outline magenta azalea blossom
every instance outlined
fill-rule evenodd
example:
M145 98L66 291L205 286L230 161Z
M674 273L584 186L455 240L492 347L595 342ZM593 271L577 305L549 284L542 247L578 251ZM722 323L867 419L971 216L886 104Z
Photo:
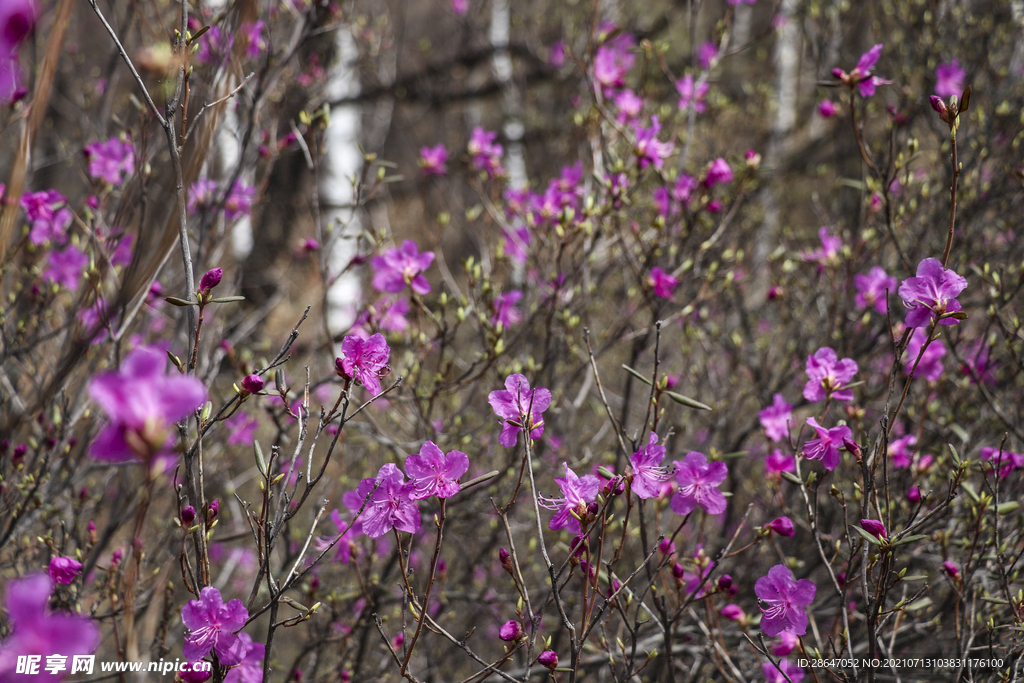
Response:
M785 630L798 635L805 635L808 623L805 609L813 601L816 591L814 583L807 579L794 580L791 570L780 563L771 568L766 576L759 578L755 583L755 593L759 600L768 606L760 606L762 613L761 627L768 636L776 636Z
M807 420L807 424L814 428L818 434L818 438L808 440L804 445L804 457L813 460L821 460L824 467L831 471L839 464L841 456L839 448L843 446L843 439L848 439L853 435L849 427L843 425L828 429L821 426L812 416Z
M383 256L375 256L371 262L374 273L372 284L375 290L391 293L399 293L408 285L416 294L425 295L431 291L431 285L422 273L433 263L435 256L433 252L427 251L421 253L413 240L405 240L401 247L388 250Z
M351 523L344 521L338 509L333 509L330 514L331 519L339 532L335 537L326 539L318 539L316 545L318 551L324 551L336 538L337 542L334 560L346 564L350 561L354 545L354 539L362 533L361 522L357 520ZM342 501L347 505L351 502L354 506L353 515L357 513L363 502L356 492L350 491L345 493Z
M830 265L835 264L838 260L838 253L842 246L842 242L841 238L831 235L827 226L823 226L819 228L819 238L821 245L820 249L816 249L802 254L802 259L806 262L817 263L819 271Z
M660 298L671 299L678 284L678 279L665 271L659 267L653 267L650 272L647 279L648 284L652 287L654 294Z
M83 273L87 270L90 261L89 256L84 253L73 244L69 244L61 251L50 252L48 264L42 275L43 279L64 287L72 291L76 291L80 284Z
M834 116L838 113L838 108L835 103L828 99L824 99L818 104L817 109L818 114L823 118L830 118Z
M940 63L936 68L935 76L936 80L935 93L939 96L945 98L953 96L960 97L964 89L964 81L966 74L963 68L960 67L958 60L954 59L950 62L946 63Z
M138 457L148 460L165 448L165 444L173 435L172 425L193 411L207 400L206 387L198 378L165 373L167 355L156 348L139 346L124 358L118 371L102 373L91 380L88 390L90 396L108 416L109 422L92 443L89 453L97 459L112 462L122 462Z
M135 163L134 149L131 143L115 137L104 142L96 141L85 146L83 151L88 161L88 172L91 177L102 180L112 186L120 185L123 181L125 176L134 173Z
M787 402L781 394L774 394L773 404L758 412L760 423L764 430L767 437L775 442L785 439L789 433L789 425L792 419L792 405Z
M550 406L551 396L549 389L541 387L531 390L530 384L522 374L512 374L505 379L505 390L492 391L489 395L489 402L497 416L505 421L498 442L505 447L514 447L518 434L525 426L531 439L536 439L543 435L544 429L543 413Z
M595 81L602 89L607 96L613 90L623 87L626 75L635 63L635 55L630 51L635 43L635 38L628 34L620 34L600 46L596 51L593 64L593 73Z
M32 225L29 235L29 240L36 245L42 245L48 240L62 245L66 240L66 232L72 221L73 217L71 211L67 208L65 197L55 190L49 190L41 192L23 194L20 203L25 213L26 217Z
M717 184L725 184L733 181L733 173L729 165L724 158L718 157L709 166L704 182L705 186L710 189Z
M425 146L421 148L419 164L422 170L424 175L443 176L447 173L446 163L448 159L448 154L443 144L439 144L433 147L429 147Z
M374 396L381 393L380 377L387 375L390 349L382 334L378 333L364 340L355 335L346 336L342 342L342 357L336 359L335 363L336 369L342 377L358 379Z
M799 683L805 678L805 670L797 664L789 662L787 659L780 659L777 666L769 662L762 663L762 671L767 683Z
M791 537L795 535L794 526L792 520L785 516L774 519L766 525L767 528L782 536Z
M627 89L623 89L615 98L614 102L615 106L618 110L617 120L620 124L635 121L641 114L644 102L633 90Z
M657 445L658 439L657 433L651 432L647 447L643 446L629 458L633 472L631 488L641 499L655 498L660 495L663 483L671 477L669 470L661 465L666 453L666 447Z
M361 521L363 533L372 538L379 538L393 529L414 533L419 530L421 521L419 510L412 497L415 491L414 484L406 481L402 472L393 463L387 463L380 469L376 478L363 479L355 492L360 499L365 499L373 489L375 485L379 484L368 502Z
M909 467L912 461L912 454L909 448L916 444L917 440L916 436L912 435L907 435L890 442L887 449L887 453L892 459L893 467L898 468L905 468Z
M718 55L718 47L713 43L709 41L706 41L699 46L696 51L696 55L698 63L701 69L706 69L710 68L713 61Z
M887 538L887 531L884 525L881 521L872 519L861 519L861 527L867 532L877 538Z
M885 80L873 74L872 70L879 59L883 44L877 44L861 56L855 69L848 74L839 68L833 69L832 74L851 87L856 86L862 97L867 98L873 96L878 85L888 84L892 81Z
M708 83L704 81L695 83L693 76L687 73L683 78L675 82L676 89L680 97L678 101L678 107L681 112L685 112L692 106L697 113L703 113L706 109L706 105L704 99L710 87Z
M844 388L858 371L857 363L851 359L847 358L839 360L834 350L828 347L824 347L817 350L814 355L808 357L806 368L808 380L803 389L803 396L809 401L813 402L820 401L828 397L841 401L852 401L854 397L852 390Z
M915 376L922 376L928 381L937 381L941 376L944 370L942 359L947 354L947 349L944 343L938 339L934 339L925 349L916 370ZM928 335L926 330L919 328L915 328L909 341L904 358L905 372L908 376L913 372L914 368Z
M886 313L887 293L892 291L896 288L897 282L896 278L888 275L881 267L875 266L866 274L855 274L854 281L857 292L855 299L855 303L858 308L865 308L873 306L880 313Z
M238 665L230 669L224 679L224 683L261 683L263 679L263 667L262 662L265 656L265 644L253 641L248 634L241 632L238 637L245 649L245 656Z
M779 449L775 449L765 457L765 466L768 473L775 474L786 471L795 472L795 456L791 455L785 454Z
M191 185L189 192L189 200L187 208L189 212L193 212L202 207L207 207L211 205L215 198L215 194L218 188L218 182L205 178L201 178ZM214 26L208 33L212 33L212 31L218 27Z
M508 328L518 323L522 320L522 314L516 305L523 297L522 291L518 290L512 290L506 293L497 295L494 301L494 314L491 319L491 324L496 326L500 323L503 327Z
M74 578L82 569L82 564L73 558L69 557L53 557L49 564L47 572L51 580L56 583L65 584L71 584Z
M224 425L228 430L228 437L227 441L228 445L252 445L259 422L258 418L239 411L236 415L224 421Z
M237 180L232 187L224 202L224 213L225 219L229 222L234 221L244 216L251 216L253 203L256 193L256 188L247 184L241 180Z
M183 648L183 654L188 662L193 663L206 656L213 649L221 664L231 666L240 663L246 654L246 646L236 633L246 624L249 614L241 600L234 599L225 604L219 590L212 587L206 587L201 590L199 600L190 600L181 610L182 621L188 630Z
M49 613L47 606L53 587L51 580L43 574L33 574L22 579L9 582L6 589L6 606L8 622L11 627L8 638L0 644L0 681L7 682L37 681L42 679L59 680L63 675L55 676L43 673L47 656L60 655L69 658L75 655L85 655L94 653L100 641L100 632L93 622L87 618ZM18 657L39 656L40 670L34 673L17 673Z
M600 480L594 475L585 475L579 478L564 461L565 478L556 477L555 481L562 491L563 497L559 498L550 498L538 496L538 503L547 509L557 511L549 522L549 530L559 530L565 528L574 533L579 534L581 530L578 517L571 514L574 510L581 517L586 510L587 504L595 499L600 485Z
M411 496L412 500L421 500L435 495L439 498L449 498L460 490L459 480L469 468L469 460L467 454L453 449L447 455L431 441L425 441L418 454L409 455L406 459L405 468L413 488Z
M636 141L634 151L641 169L651 165L658 169L662 168L664 161L674 150L674 143L661 141L656 138L661 130L661 125L657 116L651 116L651 127L647 128L635 126Z
M485 172L490 179L502 174L504 170L501 164L501 158L503 154L503 148L501 144L495 142L498 134L477 126L472 132L467 148L473 167L477 170Z
M677 461L674 463L677 470L676 479L680 487L670 501L672 510L681 515L686 515L699 506L709 514L717 515L724 512L727 506L725 497L717 488L724 481L728 473L728 469L725 463L719 462L708 463L705 454L691 450L682 462Z
M899 295L909 309L906 315L905 324L909 327L924 327L934 319L939 317L938 324L949 325L959 324L959 320L951 317L941 318L944 314L962 311L961 304L955 299L967 286L967 280L952 270L944 269L941 262L934 258L926 258L918 265L916 276L904 280L898 290Z
M4 0L0 5L0 103L6 103L12 100L19 88L20 74L18 55L19 46L31 31L37 18L35 3L31 0Z
M985 461L991 461L996 465L1000 466L999 474L1000 478L1006 477L1012 470L1024 466L1024 455L998 448L986 447L982 447L979 452L980 458Z
M513 641L518 638L521 630L519 622L515 620L508 620L499 627L499 638L503 641Z

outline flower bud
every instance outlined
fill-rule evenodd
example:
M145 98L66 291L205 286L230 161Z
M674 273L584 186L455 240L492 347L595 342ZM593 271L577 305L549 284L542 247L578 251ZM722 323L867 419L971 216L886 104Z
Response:
M883 523L877 520L869 519L861 519L861 525L864 530L878 538L887 538L887 532Z
M659 551L664 555L670 555L676 552L676 548L673 542L669 538L665 538L660 541L659 546Z
M907 493L907 498L910 503L915 504L919 503L921 500L921 496L919 488L916 486L911 486Z
M957 566L953 562L949 561L944 561L943 564L944 569L951 578L956 579L959 577L959 572Z
M509 552L504 548L499 548L499 561L503 569L511 575L513 575L513 566Z
M223 275L223 269L219 267L210 270L202 277L199 288L204 295L208 295L210 291L221 282Z
M770 522L767 527L776 533L782 536L791 537L795 535L793 522L787 516L782 516Z
M724 574L718 579L717 584L719 589L725 591L730 590L733 586L733 581L731 576L727 574Z
M207 525L211 525L216 518L219 512L219 499L215 499L208 503L206 519Z
M843 443L845 448L859 463L862 459L862 451L858 444L847 437L843 437Z
M94 521L90 520L88 523L87 528L89 539L90 544L95 544L97 541L96 526Z
M546 650L538 656L538 663L550 670L554 670L557 666L558 662L558 657L557 653L551 650Z
M181 522L184 527L189 527L194 521L196 516L193 506L185 506L181 509L180 518Z
M265 384L263 378L256 374L250 374L243 379L241 383L243 390L249 394L258 393L264 388Z
M520 636L520 624L515 620L509 620L502 625L499 630L499 638L503 641L514 641Z
M123 552L121 549L117 549L112 553L111 560L111 568L115 568L121 561L123 557Z
M742 622L746 621L746 616L743 610L737 604L728 604L722 608L720 612L721 616L727 619Z
M677 583L681 582L685 573L684 567L679 563L675 563L672 568L672 574Z

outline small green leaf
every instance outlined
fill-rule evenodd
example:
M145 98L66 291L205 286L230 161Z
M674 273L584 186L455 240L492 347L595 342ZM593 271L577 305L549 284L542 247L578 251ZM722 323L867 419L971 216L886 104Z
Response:
M966 491L973 501L973 502L977 503L980 501L980 497L971 485L967 482L962 482L961 484L962 488Z
M1009 514L1017 510L1020 506L1019 502L1015 501L1008 502L1002 503L997 506L997 513L1001 515Z
M782 471L781 476L788 481L799 486L804 483L794 474L790 472L786 471Z
M195 43L198 39L200 37L208 31L211 27L210 25L206 25L201 28L195 35L193 35L188 39L187 44L191 45Z
M648 385L651 385L651 380L647 378L640 373L634 369L624 364L620 366L637 379L643 382Z
M259 470L265 477L267 473L267 465L260 445L258 441L254 441L254 450Z
M666 391L665 394L674 401L678 403L694 409L712 411L711 407L694 399L682 395L672 391Z
M892 545L901 545L909 543L923 539L929 536L926 534L916 534L901 539Z
M918 611L932 605L932 601L929 597L925 597L912 603L907 607L907 611Z
M961 113L965 112L968 110L972 89L969 84L966 89L963 91L960 102L958 111Z
M189 301L176 297L165 297L165 301L179 307L183 307L191 305L197 305L196 302Z
M853 529L863 538L874 545L879 546L881 545L881 541L873 535L869 533L860 527L854 526L853 525Z
M235 296L230 296L215 298L210 300L209 303L227 303L240 301L244 301L246 297L237 295Z

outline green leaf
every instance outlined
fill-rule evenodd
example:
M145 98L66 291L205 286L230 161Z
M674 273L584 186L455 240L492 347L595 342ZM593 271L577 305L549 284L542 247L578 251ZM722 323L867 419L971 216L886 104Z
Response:
M980 502L980 497L969 482L962 482L961 487L965 490L975 503Z
M918 611L932 605L932 601L929 597L925 597L910 604L907 608L908 611Z
M879 546L881 545L881 541L873 535L869 533L860 527L854 526L853 525L853 529L863 538L874 545Z
M711 407L694 399L682 395L672 391L666 391L665 394L674 401L678 403L694 409L712 411Z
M209 303L227 303L241 301L245 300L244 296L237 295L235 296L230 296L215 298L210 300Z
M782 471L781 476L788 481L799 486L803 485L803 482L794 474L788 471Z
M909 543L923 539L929 536L926 534L916 534L901 539L892 545L901 545Z
M643 382L648 385L651 385L651 380L647 378L640 373L636 370L624 364L620 366L637 379Z
M266 477L267 472L267 465L259 442L256 440L253 445L259 471Z
M176 297L165 297L165 301L172 304L176 306L183 307L191 305L197 305L197 303L189 301Z
M204 26L190 38L187 42L188 46L194 44L198 39L200 37L208 31L212 27L209 25Z
M1009 514L1017 510L1020 506L1019 502L1015 501L1008 502L1002 503L997 506L997 513L1001 515Z

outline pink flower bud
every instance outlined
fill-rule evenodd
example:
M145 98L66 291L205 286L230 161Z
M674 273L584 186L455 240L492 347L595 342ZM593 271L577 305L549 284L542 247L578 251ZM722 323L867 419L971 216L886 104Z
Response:
M678 581L682 579L685 573L684 567L679 563L675 563L672 568L672 573L674 578Z
M959 577L959 572L957 566L953 562L949 561L944 561L943 566L945 570L951 578L955 579Z
M770 522L767 527L776 533L782 536L791 537L795 535L793 522L787 516L782 516Z
M558 662L558 657L557 653L551 650L546 650L539 655L538 662L550 670L554 670L557 666Z
M728 604L722 608L720 614L724 618L736 621L743 621L747 618L744 612L737 604Z
M665 538L660 541L659 546L659 551L664 555L670 555L675 553L676 549L674 544L669 538Z
M929 99L931 105L934 110L942 116L947 114L947 107L944 101L940 97L936 95L932 95Z
M503 641L514 641L520 636L520 626L518 622L514 620L509 620L502 625L499 630L499 638Z
M208 503L206 521L209 526L216 518L219 512L219 499L215 499Z
M499 548L499 561L504 570L511 575L513 574L513 566L509 552L504 548Z
M862 451L858 444L849 438L843 437L843 442L845 449L854 456L856 460L860 461L862 458Z
M49 563L48 572L50 579L56 583L69 584L73 581L75 576L82 570L82 564L73 558L69 557L53 557Z
M887 532L883 523L877 520L869 519L861 519L861 525L864 530L878 538L887 538Z
M221 282L223 275L223 269L219 267L210 270L202 277L199 288L204 294L208 294L210 290L215 287Z
M921 500L921 496L919 488L916 486L911 486L907 493L907 498L910 503L915 504L919 503Z
M116 567L121 561L123 557L123 551L120 549L116 549L112 554L110 563L112 568Z
M190 526L195 519L195 511L193 506L184 506L181 510L180 519L183 526Z
M825 99L818 104L817 110L819 115L823 118L831 118L837 113L838 107L830 99Z
M243 379L241 383L243 390L251 394L260 392L264 387L265 383L262 377L256 374L250 374Z
M727 591L731 589L733 585L733 581L731 576L727 574L723 574L718 580L717 583L719 590Z

